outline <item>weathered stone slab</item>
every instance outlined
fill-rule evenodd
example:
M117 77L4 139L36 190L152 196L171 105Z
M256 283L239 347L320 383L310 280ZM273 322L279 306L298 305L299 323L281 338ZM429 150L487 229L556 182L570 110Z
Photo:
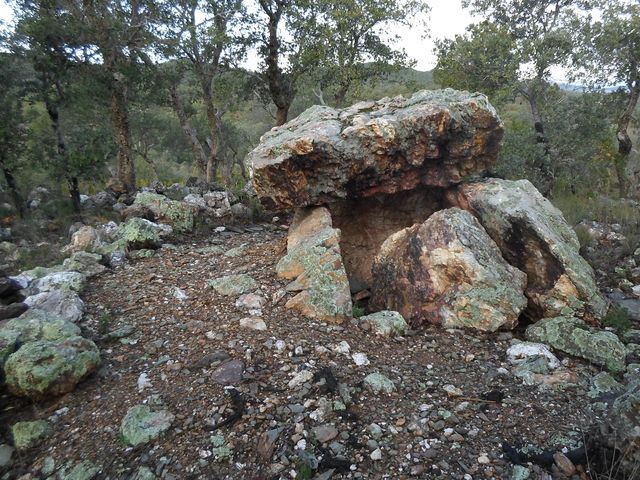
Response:
M561 212L557 209L527 180L513 181L494 179L488 179L481 182L463 184L449 194L451 203L473 213L496 243L507 261L527 274L528 280L526 294L538 310L535 317L551 317L559 315L581 315L588 313L600 318L606 311L606 303L597 288L592 268L579 253L579 243L575 233L565 220Z
M281 259L276 268L279 277L293 281L286 289L299 293L287 302L286 307L297 310L306 316L333 323L340 323L352 314L352 305L347 275L343 264L339 246L340 230L333 228L330 212L324 207L299 209L296 213L289 231L287 250L287 255Z
M523 293L526 285L526 275L508 264L501 256L497 246L471 214L460 209L453 208L436 212L424 223L397 232L385 241L374 261L373 274L376 280L373 286L370 307L375 310L387 309L399 311L405 319L415 326L427 323L439 324L448 328L457 327L467 327L481 330L494 331L500 328L513 328L516 324L520 313L527 306L527 300Z
M253 184L259 198L267 208L285 209L327 204L348 198L359 198L411 190L421 185L447 187L461 182L464 178L487 169L495 162L503 134L503 124L484 95L446 89L438 91L419 91L407 99L401 96L370 102L362 102L343 110L322 106L312 107L295 119L280 127L276 127L262 137L260 145L247 156L253 172Z

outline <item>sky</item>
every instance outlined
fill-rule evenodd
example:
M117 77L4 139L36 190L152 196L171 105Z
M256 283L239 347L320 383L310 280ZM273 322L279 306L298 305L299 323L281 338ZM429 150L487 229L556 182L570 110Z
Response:
M421 28L409 28L403 27L398 30L401 38L399 46L405 49L411 59L416 61L415 68L422 71L431 70L435 65L436 59L433 53L434 39L441 38L451 38L457 34L461 34L472 21L472 16L461 8L460 0L432 0L428 2L431 7L428 24L430 31L431 38L423 38L425 31ZM5 0L0 0L0 19L10 23L12 17L11 10Z

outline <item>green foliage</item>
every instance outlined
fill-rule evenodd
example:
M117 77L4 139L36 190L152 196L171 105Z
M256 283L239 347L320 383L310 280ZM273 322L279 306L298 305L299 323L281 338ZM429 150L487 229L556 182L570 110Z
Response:
M581 248L582 249L590 244L593 240L593 239L589 230L586 226L582 225L576 225L574 228L577 237Z
M434 79L439 85L473 92L479 91L488 95L494 103L500 103L512 96L520 65L518 57L514 55L516 45L511 35L499 25L485 21L479 24L470 26L465 35L458 35L453 39L445 39L436 42L435 52L438 58L438 62L434 70Z
M353 318L358 318L364 316L366 313L365 309L363 307L356 305L354 305L352 309L352 314Z
M610 327L621 333L633 327L633 323L630 318L628 312L625 308L619 307L612 307L608 312L602 319L602 324L606 327Z

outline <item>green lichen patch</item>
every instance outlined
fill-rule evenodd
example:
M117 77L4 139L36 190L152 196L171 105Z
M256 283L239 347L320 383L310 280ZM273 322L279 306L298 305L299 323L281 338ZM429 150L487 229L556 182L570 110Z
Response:
M625 367L625 358L628 352L616 335L610 332L592 330L581 320L569 317L555 317L544 319L528 327L526 331L527 340L545 343L561 351L584 359L613 371L623 371Z
M50 430L48 422L44 420L38 420L36 421L18 422L11 427L11 431L15 447L19 450L22 450L34 447L38 444L49 434Z
M35 400L40 400L59 395L72 391L79 382L95 370L101 361L98 349L93 341L77 336L54 341L43 340L26 343L16 352L10 355L5 364L6 382L11 392L19 396L25 396Z
M171 200L164 196L149 192L141 192L137 195L134 203L145 206L152 210L158 221L169 225L178 233L187 233L193 231L195 224L195 217L197 210L194 206L180 201Z
M368 322L372 329L376 334L384 336L403 335L407 332L408 326L405 320L399 312L385 310L368 315L360 317L360 321Z
M255 290L259 287L257 283L249 274L237 274L220 277L212 280L208 282L209 287L215 290L218 294L226 296L238 296Z
M135 446L147 443L151 440L157 438L160 434L169 429L174 419L174 415L165 410L157 411L152 411L148 405L137 405L130 408L127 412L121 423L120 432L125 443L129 445Z

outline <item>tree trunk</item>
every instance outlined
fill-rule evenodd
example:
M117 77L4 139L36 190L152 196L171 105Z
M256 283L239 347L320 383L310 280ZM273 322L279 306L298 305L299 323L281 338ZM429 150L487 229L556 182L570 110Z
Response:
M218 161L217 157L219 145L219 117L220 113L215 106L211 89L211 80L206 78L201 79L203 94L203 99L205 103L207 117L207 121L209 129L209 138L208 143L210 148L207 160L206 175L206 181L210 184L215 183L217 175Z
M334 100L337 107L342 107L344 106L347 93L348 93L349 85L341 85L334 95Z
M20 218L25 218L25 205L16 183L15 178L9 168L5 167L3 164L2 159L0 159L0 167L2 168L3 174L12 197L15 206L18 212Z
M67 176L66 178L68 186L70 196L73 209L74 212L79 213L81 212L81 204L79 186L78 182L78 178L74 176Z
M136 191L136 181L134 161L132 151L128 108L126 90L126 86L117 85L119 81L115 80L116 85L112 86L111 110L112 120L116 133L116 139L118 147L117 166L117 174L118 178L123 184L129 193Z
M44 95L45 105L51 124L52 129L56 138L56 152L62 169L67 173L68 167L68 162L66 152L66 144L60 123L58 106L50 97L48 91L44 91ZM73 212L77 214L81 212L80 196L77 177L68 175L68 173L64 174L69 189L71 204Z
M280 126L286 123L288 118L288 113L290 105L287 105L283 106L279 106L277 107L276 116L276 126Z
M554 176L551 167L551 151L549 143L545 133L543 117L540 113L535 92L527 95L534 123L534 128L536 136L536 142L543 147L543 154L536 166L540 177L540 181L538 187L541 193L546 197L550 195L553 185Z
M619 119L616 133L616 137L618 142L618 157L615 162L616 171L619 183L619 189L621 197L626 197L629 192L629 178L627 178L626 169L629 156L632 150L633 145L630 137L628 133L628 128L640 96L640 79L636 79L631 86L628 101L625 109Z
M197 134L195 130L189 123L188 118L185 112L183 103L178 94L176 85L171 85L170 90L170 95L172 104L174 111L178 117L181 128L185 136L190 144L194 154L199 177L205 179L207 174L207 157L204 149L197 137Z
M628 128L634 111L637 105L640 94L640 79L636 79L631 87L628 101L625 109L618 122L618 126L616 134L618 142L618 153L624 156L628 156L631 152L632 148L632 143L628 133Z
M276 126L280 126L287 122L290 107L295 96L295 86L291 78L286 76L279 65L280 45L280 39L278 33L278 28L286 2L276 2L276 10L265 9L269 19L268 24L268 36L266 40L266 55L265 59L266 69L265 75L272 99L277 108L276 115Z

